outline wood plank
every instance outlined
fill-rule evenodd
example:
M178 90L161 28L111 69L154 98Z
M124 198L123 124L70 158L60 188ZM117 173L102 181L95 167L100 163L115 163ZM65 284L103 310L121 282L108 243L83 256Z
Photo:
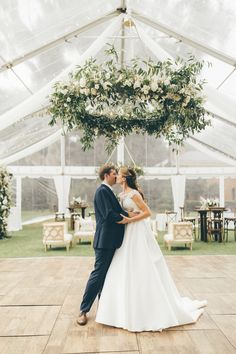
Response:
M129 352L125 351L119 352L122 354L138 354L141 352L137 351L127 351ZM114 350L113 352L103 352L89 353L90 354L115 354Z
M44 354L49 354L62 353L65 343L67 336L68 329L70 328L72 322L72 318L62 317L58 317L54 327L53 328L47 344L45 349Z
M211 315L212 318L217 325L227 338L232 345L236 348L236 315Z
M0 332L1 336L11 336L34 335L49 335L51 332L54 324L59 313L60 307L56 306L50 306L29 307L31 306L19 307L16 306L12 307L0 307Z
M158 334L146 333L138 334L138 339L140 346L142 354L149 353L163 353L188 354L192 353L197 354L218 354L235 353L234 347L229 343L227 339L220 330L199 330L197 331L164 331Z
M62 305L69 288L70 287L64 286L59 287L49 288L48 287L28 288L24 288L16 287L10 292L4 296L0 298L0 306L5 305Z
M9 293L14 287L18 286L21 280L24 276L26 274L23 272L0 272L0 295L5 295Z
M81 302L82 296L82 291L81 293L76 295L72 294L71 296L70 292L66 297L62 306L60 314L63 315L69 316L76 317L78 316Z
M221 293L220 294L216 293L212 294L208 293L199 293L201 294L196 294L197 298L205 299L209 302L208 303L206 310L207 310L208 314L212 315L215 314L236 314L236 300L235 302L236 297L236 293L225 293L227 294Z
M169 328L168 331L171 330L181 330L185 331L194 330L203 330L218 329L217 325L215 323L211 317L207 312L207 308L205 308L205 312L203 314L196 323L190 324L185 325L176 327Z
M222 278L212 278L204 279L206 278L198 279L187 279L189 280L185 284L190 291L194 294L201 293L212 293L210 294L219 293L236 293L236 280L228 278L229 277L226 277Z
M181 353L185 354L195 353L195 349L193 345L190 337L189 332L181 331L164 331L160 333L158 332L145 332L137 334L140 351L142 353L157 353L166 354L164 353L172 354L176 354Z
M0 337L0 353L3 354L42 354L48 340L48 336L35 336L33 337Z
M201 354L205 353L208 354L212 353L213 354L223 354L221 353L227 354L236 353L236 351L232 344L231 344L221 331L217 330L206 330L204 331L194 331L190 332L190 336L192 341L194 344L194 348L196 349L197 353Z
M67 333L65 344L62 353L67 353L102 352L111 352L138 351L138 346L136 336L136 334L120 329L99 324L95 323L95 315L91 314L89 317L89 322L85 327L79 326L73 321Z

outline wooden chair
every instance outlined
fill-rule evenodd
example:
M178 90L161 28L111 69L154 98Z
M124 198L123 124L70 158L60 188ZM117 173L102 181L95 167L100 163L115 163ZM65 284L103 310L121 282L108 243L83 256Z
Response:
M177 212L173 211L166 211L168 210L165 211L166 217L166 230L168 230L169 229L169 225L174 222L177 222Z
M89 241L91 244L92 247L95 231L95 221L92 220L91 217L89 217L84 219L82 218L76 219L75 222L74 239L74 243L77 243L77 241L81 242L83 240Z
M193 233L193 224L190 222L180 222L178 223L174 223L170 224L169 230L168 234L164 234L164 243L168 250L171 250L172 244L178 245L181 244L185 244L185 248L186 247L188 246L192 251L192 244L194 240Z
M69 247L72 246L73 236L67 232L67 222L48 222L43 224L43 242L45 249L46 252L49 246L50 249L53 246L61 247L66 247L67 251L69 251Z
M55 221L62 222L60 221L65 221L65 213L56 212L55 215Z

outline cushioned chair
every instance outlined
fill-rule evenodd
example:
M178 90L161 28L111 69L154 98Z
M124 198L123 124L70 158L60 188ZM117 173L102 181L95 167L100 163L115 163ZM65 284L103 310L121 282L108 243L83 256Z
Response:
M192 251L192 244L194 240L193 233L193 224L190 222L181 222L177 223L171 223L170 225L168 234L164 234L164 243L168 250L171 250L172 245L186 244L185 245L186 248L188 246Z
M67 232L67 222L48 222L43 224L43 243L45 247L45 251L47 251L48 247L56 246L59 247L66 247L67 251L68 251L70 246L72 246L73 236Z
M82 218L78 218L80 219L75 220L74 242L77 243L77 241L81 242L81 240L89 241L91 244L92 247L95 230L95 221L92 220L91 217L89 217L84 219Z

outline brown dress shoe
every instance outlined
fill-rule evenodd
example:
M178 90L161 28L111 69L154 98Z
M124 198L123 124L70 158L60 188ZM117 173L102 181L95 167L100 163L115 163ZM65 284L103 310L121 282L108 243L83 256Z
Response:
M79 315L78 320L77 318L77 323L82 326L87 324L87 322L88 320L85 312L81 312Z

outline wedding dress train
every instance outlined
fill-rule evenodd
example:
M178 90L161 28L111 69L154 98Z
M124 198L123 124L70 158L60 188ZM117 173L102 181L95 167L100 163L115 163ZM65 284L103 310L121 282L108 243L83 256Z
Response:
M98 307L96 322L137 332L142 331L160 331L166 328L195 322L204 311L201 307L206 306L206 301L202 301L192 300L186 297L181 297L172 279L162 253L154 237L147 219L127 224L122 246L116 251L106 277ZM123 198L123 207L127 209L133 208L138 209L132 198L137 191L133 190Z

